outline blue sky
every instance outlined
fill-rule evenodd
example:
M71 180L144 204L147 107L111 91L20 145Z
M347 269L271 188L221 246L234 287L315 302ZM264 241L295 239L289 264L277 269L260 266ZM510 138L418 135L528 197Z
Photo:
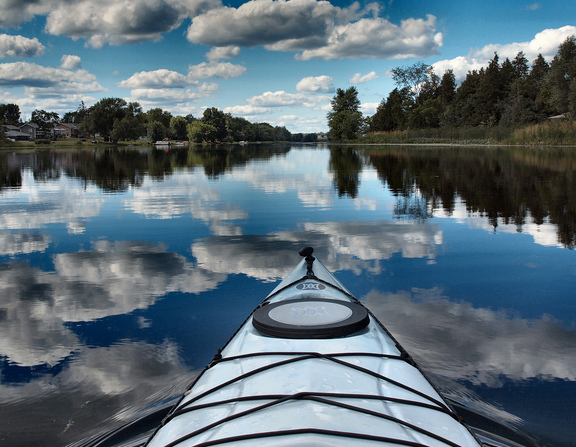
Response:
M375 2L308 0L253 0L249 1L195 0L8 0L0 3L0 103L17 103L25 120L35 108L63 114L77 109L82 100L88 107L104 97L119 97L140 103L144 110L159 107L174 114L201 116L206 107L215 107L253 122L267 122L275 126L285 126L292 132L327 131L326 116L336 89L357 86L364 115L372 115L377 105L395 87L388 73L392 67L408 66L418 61L434 66L440 76L450 67L461 81L468 71L486 65L496 50L501 58L512 58L521 50L531 62L541 52L549 63L565 38L576 33L576 0L522 1L412 1L390 0Z

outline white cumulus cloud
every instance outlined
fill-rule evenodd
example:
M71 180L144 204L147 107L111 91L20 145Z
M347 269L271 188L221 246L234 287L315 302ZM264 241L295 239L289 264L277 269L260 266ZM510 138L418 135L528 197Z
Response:
M229 46L221 47L215 47L211 49L207 54L206 52L206 58L210 61L218 61L224 59L230 59L238 57L240 53L240 47L233 45Z
M180 88L188 86L190 84L187 77L177 72L165 69L160 69L153 71L143 71L135 74L128 79L119 83L118 86L124 88Z
M63 55L61 59L61 68L71 70L80 68L81 64L81 59L79 56L75 55Z
M302 79L296 86L297 91L307 93L330 93L334 92L334 88L333 81L332 77L325 75L315 77L307 77Z
M208 83L204 84L198 84L197 89L181 89L143 88L133 89L131 92L132 97L136 100L144 99L151 101L163 101L165 100L169 102L176 101L195 101L199 99L209 97L219 89L218 84Z
M256 115L270 112L270 108L264 107L259 107L251 105L241 105L237 106L233 106L224 108L223 112L239 116L245 116Z
M440 75L449 69L453 70L457 80L462 81L468 72L473 70L477 70L488 65L489 61L494 58L494 53L497 53L501 61L508 57L512 61L520 51L524 52L526 58L530 61L535 60L540 53L549 63L556 54L560 45L569 37L576 34L576 26L568 25L563 27L555 29L546 29L536 34L532 40L524 42L517 42L506 44L490 44L476 50L471 50L469 54L465 56L461 56L448 60L442 60L433 64L435 72Z
M80 0L75 2L61 1L53 1L52 7L47 14L45 30L50 34L67 36L76 39L80 38L87 39L87 45L98 48L106 44L118 45L149 40L159 40L163 34L171 31L179 27L185 18L192 16L208 8L216 6L218 2L210 0L191 0L185 2L181 0L144 0L136 2L129 0L101 0L97 3L92 0ZM38 3L49 3L41 0ZM24 9L30 9L23 4Z
M250 47L261 46L273 51L296 51L298 59L306 60L316 58L323 59L362 58L372 57L381 58L399 58L424 57L438 53L442 42L442 33L436 33L436 18L430 14L424 19L410 18L397 25L378 17L379 8L378 4L370 4L361 10L358 4L354 3L348 8L342 9L326 1L308 0L251 0L236 8L224 7L210 10L194 18L188 29L187 37L190 42L220 47L234 45Z
M211 10L194 18L188 30L187 37L191 42L217 46L235 45L248 46L268 45L287 40L308 40L322 39L330 25L336 17L338 9L326 1L306 0L289 0L285 1L263 0L251 0L236 8L226 7Z
M382 18L366 18L346 24L335 26L328 38L326 45L312 49L306 49L297 55L297 59L308 60L317 58L328 60L347 58L353 59L368 58L379 58L400 59L426 57L438 53L442 43L443 37L441 33L436 33L436 16L428 15L426 19L409 19L402 21L400 27Z
M197 65L190 66L188 76L191 79L206 79L214 77L225 79L229 79L238 77L246 73L246 68L240 65L236 65L228 62L204 62Z
M260 95L252 97L247 100L248 103L255 106L268 107L296 106L309 107L309 108L316 107L320 102L330 101L329 97L320 95L316 96L311 96L301 93L294 94L283 91L277 91L275 92L266 92Z
M17 36L5 34L0 34L0 59L6 57L16 57L14 58L41 56L44 54L45 48L36 37L32 39L17 35Z
M29 93L34 92L37 94L58 92L60 93L69 92L96 92L106 90L97 81L95 76L84 70L71 71L59 68L55 68L47 67L32 63L18 62L8 63L0 64L0 85L10 87L27 87Z
M375 71L373 71L365 75L360 74L362 73L356 73L349 81L349 83L354 84L360 84L368 82L379 78L379 77Z

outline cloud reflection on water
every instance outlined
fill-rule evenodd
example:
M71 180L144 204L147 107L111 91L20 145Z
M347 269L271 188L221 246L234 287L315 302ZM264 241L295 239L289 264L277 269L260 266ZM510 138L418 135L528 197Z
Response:
M40 439L42 445L63 445L99 434L106 433L152 411L159 402L165 402L178 395L195 374L181 363L177 345L169 340L159 344L125 341L108 347L92 347L77 354L69 364L56 375L47 373L17 386L0 384L0 392L3 396L1 436L6 445L37 445ZM34 414L34 427L30 429L30 416Z
M365 270L375 273L381 272L380 261L392 257L396 252L407 258L426 258L432 263L436 253L436 246L442 243L442 233L435 224L382 221L379 222L337 222L303 223L303 231L293 231L279 232L263 236L221 238L210 238L194 242L191 247L192 253L197 259L199 265L208 270L219 273L242 274L265 281L275 281L284 277L294 266L298 259L297 252L303 243L315 246L315 251L330 270L351 270L358 274Z
M76 336L65 324L71 322L86 322L114 315L127 314L135 310L149 307L160 297L171 292L199 293L216 288L218 284L226 279L226 275L197 268L180 255L165 251L165 247L130 241L115 242L99 241L94 243L92 251L59 254L54 257L55 272L46 272L23 263L5 263L0 271L0 308L4 310L0 330L1 347L0 354L8 357L8 361L25 366L44 364L54 364L82 346Z
M542 381L558 379L576 381L576 332L567 329L552 317L546 315L538 319L523 319L504 310L496 311L484 308L476 308L465 302L453 302L439 289L415 289L391 294L374 290L361 299L422 365L438 374L454 379L467 380L476 385L499 387L506 381L521 381L537 378Z
M248 218L248 213L232 203L222 203L222 197L213 184L208 184L205 175L197 171L196 175L192 176L187 173L175 173L173 178L164 181L161 187L155 182L148 178L144 179L142 185L133 191L133 197L123 201L125 207L132 212L143 215L149 219L173 219L189 213L194 218L207 223L213 235L224 236L242 235L244 230L234 222Z
M0 231L0 256L11 256L21 254L29 254L35 252L43 252L47 249L51 242L51 236L47 234L31 233L27 233L23 232L19 233L9 233Z
M56 180L48 182L36 182L32 170L22 169L22 185L20 189L4 191L0 205L0 230L22 230L42 228L50 224L65 223L70 234L78 234L85 232L85 222L99 215L105 199L96 186L89 186L63 175Z

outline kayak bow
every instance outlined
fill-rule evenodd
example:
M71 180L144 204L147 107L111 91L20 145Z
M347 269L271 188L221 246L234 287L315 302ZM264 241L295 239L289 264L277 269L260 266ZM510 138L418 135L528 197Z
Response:
M313 248L301 249L302 260L249 317L191 386L148 442L149 447L233 445L258 446L270 445L287 446L383 445L396 446L477 446L481 444L427 379L412 359L377 319L312 255Z

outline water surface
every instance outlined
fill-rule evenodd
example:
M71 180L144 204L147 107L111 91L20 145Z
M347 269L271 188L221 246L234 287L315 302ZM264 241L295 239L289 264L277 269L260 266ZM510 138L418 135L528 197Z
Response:
M541 445L576 446L573 418L576 410L576 311L574 293L576 282L576 151L560 149L259 146L240 148L156 150L148 149L49 150L34 152L0 151L0 444L8 446L59 446L78 442L119 427L170 402L193 379L251 311L296 264L301 246L313 245L320 260L379 317L446 394L536 438Z

